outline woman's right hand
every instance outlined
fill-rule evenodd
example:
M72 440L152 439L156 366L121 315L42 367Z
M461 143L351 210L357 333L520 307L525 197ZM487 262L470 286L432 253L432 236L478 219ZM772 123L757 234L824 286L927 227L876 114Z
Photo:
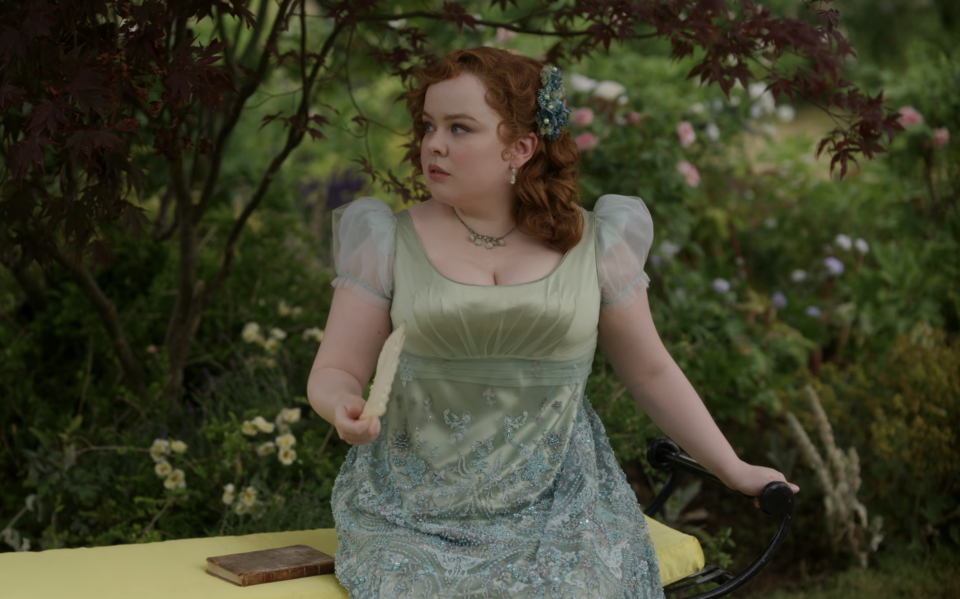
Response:
M353 445L362 445L370 443L377 439L381 431L381 425L379 417L375 417L364 420L358 420L365 406L365 401L360 396L351 396L337 405L335 411L333 424L340 438Z

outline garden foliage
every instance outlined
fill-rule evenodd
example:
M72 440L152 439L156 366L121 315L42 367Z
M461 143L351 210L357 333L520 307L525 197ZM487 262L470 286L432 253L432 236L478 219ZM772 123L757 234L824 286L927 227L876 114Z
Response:
M331 302L329 210L359 195L376 193L399 209L418 192L401 160L410 148L402 106L383 101L401 93L403 79L434 52L486 43L548 57L563 66L574 134L582 154L580 193L587 209L605 192L641 196L654 215L656 241L648 263L651 305L660 336L734 444L749 461L763 463L767 452L804 488L801 501L818 501L811 475L786 448L785 408L810 424L797 395L806 383L816 389L839 439L860 453L863 483L860 500L884 519L889 538L956 545L956 452L960 403L956 378L960 319L960 220L957 215L960 151L949 135L960 130L960 54L924 44L906 46L912 69L898 72L864 56L854 65L829 11L818 14L801 3L646 2L633 14L601 1L555 4L553 13L520 2L444 3L431 10L366 2L220 3L205 20L206 2L165 3L188 17L172 20L160 3L107 3L112 17L78 12L72 22L86 45L69 46L60 62L34 54L68 30L51 3L4 7L4 21L36 19L4 46L3 147L8 163L0 206L0 422L0 469L11 484L0 487L0 524L8 551L331 526L329 494L347 447L301 398ZM599 353L587 389L622 464L642 463L646 443L658 434ZM817 161L817 143L835 127L814 115L837 99L855 127L834 137L838 169L850 169L843 181L831 178L830 160ZM874 153L884 134L900 129L882 160L851 163L852 152ZM724 560L729 537L721 531L712 550ZM861 82L867 96L841 86L847 76ZM46 75L38 78L24 67L32 56Z

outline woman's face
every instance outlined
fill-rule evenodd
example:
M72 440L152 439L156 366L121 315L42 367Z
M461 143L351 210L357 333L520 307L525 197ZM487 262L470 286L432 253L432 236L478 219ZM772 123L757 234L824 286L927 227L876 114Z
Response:
M510 157L504 158L505 146L498 136L497 128L502 119L484 100L486 91L480 80L473 75L464 73L455 78L430 85L426 93L423 114L424 135L421 145L421 158L425 179L434 199L453 206L466 207L489 200L492 195L510 193Z

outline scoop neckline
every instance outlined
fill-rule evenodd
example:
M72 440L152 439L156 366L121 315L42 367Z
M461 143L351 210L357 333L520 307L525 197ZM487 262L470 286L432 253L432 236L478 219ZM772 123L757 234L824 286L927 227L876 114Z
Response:
M549 273L538 279L531 281L519 283L500 285L487 285L468 283L458 281L451 279L439 271L428 257L422 244L422 242L407 209L400 212L406 219L409 225L410 229L422 258L430 267L436 275L449 282L457 285L469 287L492 288L511 288L524 286L539 283L548 279L558 272L565 263L570 254L581 244L577 245L565 252L560 262Z

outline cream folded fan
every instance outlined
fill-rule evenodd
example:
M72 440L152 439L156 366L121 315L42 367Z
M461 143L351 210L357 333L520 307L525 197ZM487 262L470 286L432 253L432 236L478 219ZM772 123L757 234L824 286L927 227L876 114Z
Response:
M379 356L374 381L364 409L359 419L363 420L384 415L386 411L386 407L389 400L393 381L398 369L400 356L405 337L405 323L403 323L389 335Z

